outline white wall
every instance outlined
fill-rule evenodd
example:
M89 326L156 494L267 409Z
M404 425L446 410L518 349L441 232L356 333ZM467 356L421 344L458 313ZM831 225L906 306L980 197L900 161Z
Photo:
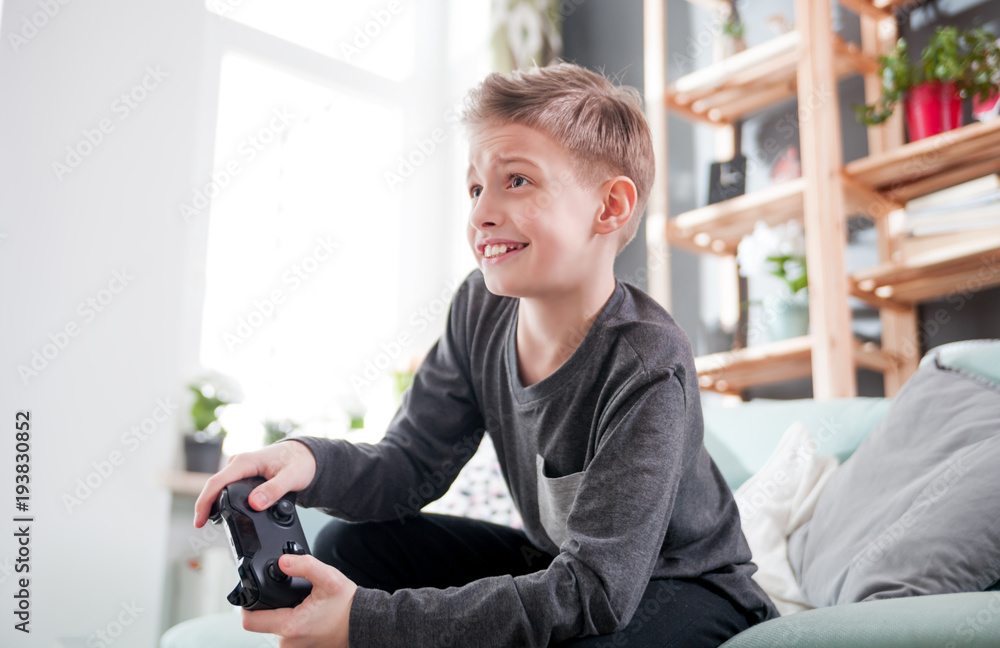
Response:
M205 15L202 2L119 0L60 3L53 0L5 0L0 28L0 271L0 519L0 606L4 610L0 646L99 645L97 631L122 632L113 646L155 646L159 635L169 497L157 479L176 463L180 409L147 426L148 438L126 442L122 435L157 413L158 402L178 403L183 383L196 363L199 286L206 222L184 224L175 208L206 173L196 160L211 160L211 123L202 123L200 54ZM17 574L7 572L18 552L11 523L14 512L14 417L23 408L31 411L31 636L14 631L11 610ZM72 171L57 178L52 162L66 162L67 149L87 140L82 131L100 128L103 119L107 134ZM17 366L30 364L35 350L53 356L36 376L21 377ZM87 478L98 487L69 512L64 500ZM145 77L148 88L141 102L126 112L118 97L140 86ZM32 35L23 18L44 25L25 43L12 43L10 33ZM80 306L90 298L110 300L99 313ZM51 345L69 325L74 334L60 350ZM113 278L123 271L129 277L124 287ZM95 462L103 465L106 478L95 473ZM117 451L119 466L106 462Z

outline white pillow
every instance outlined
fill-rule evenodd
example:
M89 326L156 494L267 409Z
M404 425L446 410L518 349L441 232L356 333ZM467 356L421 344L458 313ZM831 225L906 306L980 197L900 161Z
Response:
M818 458L815 454L816 444L805 425L797 421L787 429L767 464L735 491L735 499L741 515L743 530L758 568L753 578L770 597L782 616L810 609L796 579L788 557L788 537L811 518L819 494L838 466L838 460L832 456Z

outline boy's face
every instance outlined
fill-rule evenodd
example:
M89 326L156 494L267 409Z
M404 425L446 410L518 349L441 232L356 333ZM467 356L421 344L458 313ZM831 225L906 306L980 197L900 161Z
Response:
M594 232L594 221L604 208L599 188L581 185L572 158L568 151L540 132L521 125L509 124L484 128L473 134L470 143L470 163L467 183L471 204L467 236L489 290L494 294L515 297L552 297L571 292L591 281L599 266L598 257L605 242ZM493 247L506 244L507 251Z

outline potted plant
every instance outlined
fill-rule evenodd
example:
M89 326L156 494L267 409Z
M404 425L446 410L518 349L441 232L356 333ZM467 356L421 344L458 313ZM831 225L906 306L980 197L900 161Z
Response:
M220 467L223 443L227 432L218 419L226 406L240 400L239 387L233 380L219 374L213 374L204 376L189 384L188 388L194 396L190 411L193 430L184 436L186 471L215 473Z
M961 30L952 26L942 26L937 29L922 52L918 63L912 63L906 39L900 38L890 53L879 58L879 71L882 81L882 95L875 104L855 107L859 121L868 125L882 124L892 114L899 101L905 100L908 130L912 141L957 128L960 124L962 99L975 96L984 99L995 91L997 79L1000 75L1000 52L994 35L980 27L969 30Z
M767 291L761 301L762 308L757 317L751 319L749 334L750 341L775 341L808 334L808 300L806 291L808 284L804 231L800 222L796 220L791 220L783 224L771 227L762 222L757 222L752 233L744 236L738 246L737 259L740 275L748 278L774 276L781 280L778 290Z
M279 421L267 419L263 424L265 430L264 441L265 446L273 444L286 438L298 429L300 425L289 419L284 419Z

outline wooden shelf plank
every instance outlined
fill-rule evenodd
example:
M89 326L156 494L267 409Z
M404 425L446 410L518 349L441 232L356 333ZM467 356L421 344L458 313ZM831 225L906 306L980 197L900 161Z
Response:
M985 230L980 238L934 248L900 262L888 262L854 273L851 278L853 295L873 303L886 300L899 304L908 305L958 292L974 292L990 286L1000 285L1000 234L995 230Z
M801 218L803 194L805 185L802 177L755 192L683 213L668 222L668 240L671 244L698 252L710 252L722 255L735 254L736 248L743 236L751 232L756 222L761 221L773 226L794 218Z
M210 473L179 471L172 471L161 474L160 479L161 484L169 489L173 494L193 497L197 497L201 492L206 482L211 475Z
M812 373L812 337L807 335L776 342L702 356L695 359L701 389L726 393L737 393L750 387L776 383L792 379L809 377ZM896 358L881 350L876 343L854 340L852 351L856 366L879 372L885 372L897 363Z
M854 182L885 194L891 201L902 202L1000 170L1000 118L987 122L971 124L958 129L906 144L881 154L866 157L845 165L844 174Z
M718 125L728 123L780 101L794 97L797 91L796 77L798 64L801 58L801 33L792 31L681 77L668 87L665 98L668 108L691 120L698 120ZM834 67L838 78L852 74L874 71L877 67L875 60L862 53L856 45L834 37L835 58Z

